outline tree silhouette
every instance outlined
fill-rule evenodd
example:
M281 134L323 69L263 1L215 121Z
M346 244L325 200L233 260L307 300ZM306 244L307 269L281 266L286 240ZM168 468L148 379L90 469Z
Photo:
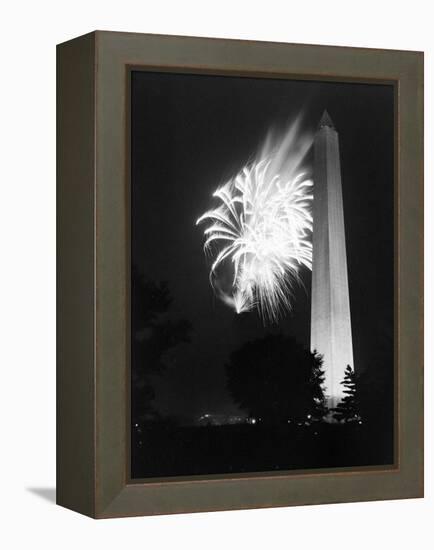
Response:
M183 319L170 319L168 316L172 300L167 282L156 283L147 279L133 267L132 274L132 376L131 384L132 416L133 422L141 421L147 415L154 413L152 405L155 395L151 380L152 375L161 375L166 367L164 359L166 352L181 343L189 341L189 333L191 329L191 323Z
M304 422L322 418L325 412L325 403L323 391L321 386L324 376L321 356L308 351L289 336L271 335L248 342L239 349L231 354L230 360L226 367L227 385L235 402L247 411L252 416L269 423Z
M354 371L348 364L344 375L344 379L340 382L345 388L343 392L347 395L344 397L333 410L333 418L338 421L346 423L356 421L360 421L358 392L357 391L357 379Z
M312 367L311 378L310 385L311 385L314 403L311 415L313 421L317 421L321 420L327 415L328 411L326 404L326 398L324 392L325 373L323 369L323 356L314 351L313 355L315 360Z

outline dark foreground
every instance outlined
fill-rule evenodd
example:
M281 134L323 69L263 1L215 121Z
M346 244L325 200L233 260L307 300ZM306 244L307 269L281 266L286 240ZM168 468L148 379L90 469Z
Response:
M160 423L145 428L139 427L133 430L131 461L131 478L137 478L272 471L302 469L346 467L393 464L393 433L389 430L354 424L345 425L324 423L308 426L229 425L225 426L184 427Z

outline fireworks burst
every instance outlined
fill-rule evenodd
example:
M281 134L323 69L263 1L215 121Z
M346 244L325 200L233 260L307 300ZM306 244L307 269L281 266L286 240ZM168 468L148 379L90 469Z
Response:
M228 181L212 194L221 204L200 217L196 223L209 222L204 232L205 238L204 251L213 257L210 273L210 282L221 299L239 313L257 308L264 321L276 322L283 310L290 310L293 285L299 282L299 271L302 266L312 269L312 245L311 240L312 226L311 203L313 197L311 193L312 181L302 172L296 173L311 142L305 139L297 141L299 147L295 151L296 124L274 148L268 139L258 159L248 164L233 178ZM223 289L218 273L229 261L233 272L229 291Z

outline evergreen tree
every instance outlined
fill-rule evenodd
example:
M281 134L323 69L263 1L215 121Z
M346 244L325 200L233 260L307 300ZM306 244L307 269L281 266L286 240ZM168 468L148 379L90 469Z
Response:
M359 405L357 389L357 379L354 371L348 364L345 371L344 379L340 382L345 388L343 392L345 396L338 404L336 408L333 409L333 418L338 421L347 423L361 420L359 413Z

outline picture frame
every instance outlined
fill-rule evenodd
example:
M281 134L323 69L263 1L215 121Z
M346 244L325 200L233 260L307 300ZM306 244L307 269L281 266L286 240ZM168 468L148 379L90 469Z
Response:
M419 52L260 42L96 31L57 46L57 233L58 237L57 384L57 504L95 518L116 517L423 497L423 54ZM131 480L129 463L130 443L130 238L130 74L135 67L162 72L185 72L193 74L253 76L259 78L316 80L331 82L387 83L394 86L395 106L395 211L394 215L395 255L395 460L393 466L182 476Z

